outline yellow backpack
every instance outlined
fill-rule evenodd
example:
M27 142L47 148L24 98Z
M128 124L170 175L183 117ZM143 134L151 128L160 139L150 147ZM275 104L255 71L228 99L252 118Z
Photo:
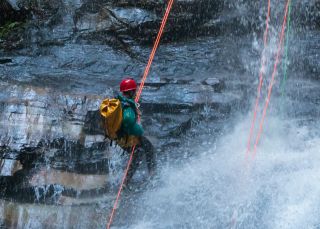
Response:
M121 127L122 121L122 110L121 103L119 99L107 99L103 100L100 106L100 113L102 116L104 120L104 127L106 136L107 136L112 140L118 139L117 138L117 133Z

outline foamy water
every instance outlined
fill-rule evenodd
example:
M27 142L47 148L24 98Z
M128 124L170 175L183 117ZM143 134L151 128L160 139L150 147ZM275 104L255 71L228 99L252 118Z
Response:
M320 137L311 126L298 125L295 121L286 121L279 118L269 118L260 144L255 159L248 162L245 156L247 135L251 120L247 119L240 122L233 131L219 140L215 150L209 149L200 156L179 167L164 168L161 173L160 180L161 185L156 190L148 191L137 201L138 204L131 228L315 228L319 225L320 173L320 156L319 152L320 146Z

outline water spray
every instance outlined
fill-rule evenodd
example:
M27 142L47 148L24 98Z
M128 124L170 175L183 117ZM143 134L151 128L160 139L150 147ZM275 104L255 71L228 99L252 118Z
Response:
M259 102L261 94L261 90L263 82L263 77L265 72L266 62L266 58L265 54L267 46L267 42L269 26L270 15L271 7L271 0L268 0L268 4L266 20L266 28L264 34L264 47L262 53L261 62L261 66L259 76L259 82L257 90L257 95L255 103L255 105L253 113L253 119L251 125L248 142L247 147L246 158L248 158L250 151L251 145L251 141L254 129L257 113Z
M278 49L271 79L268 89L268 93L263 111L263 113L262 117L260 121L259 129L254 146L253 157L255 157L257 146L259 143L259 142L263 128L264 121L271 97L272 90L274 83L275 77L277 73L277 68L280 61L280 59L282 48L283 40L285 35L285 31L287 22L288 11L291 0L288 0L286 4L285 13L283 21L282 28L280 36L279 44L278 45Z

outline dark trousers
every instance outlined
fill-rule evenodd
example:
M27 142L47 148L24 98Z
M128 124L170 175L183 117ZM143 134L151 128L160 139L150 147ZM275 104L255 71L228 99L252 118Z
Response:
M128 184L131 180L136 171L143 160L143 156L144 158L145 156L149 175L154 175L156 167L155 154L155 150L152 144L146 137L142 136L140 139L140 144L136 146L135 152L134 152L131 164L129 168L126 180L126 184ZM126 149L126 151L131 153L131 149Z

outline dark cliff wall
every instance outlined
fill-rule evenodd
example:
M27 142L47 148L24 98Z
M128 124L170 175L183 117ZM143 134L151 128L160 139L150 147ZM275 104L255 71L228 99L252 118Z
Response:
M27 19L30 14L29 11L24 8L22 8L19 10L14 9L11 5L10 3L5 0L1 0L0 3L0 27L8 22L19 21L23 21Z

